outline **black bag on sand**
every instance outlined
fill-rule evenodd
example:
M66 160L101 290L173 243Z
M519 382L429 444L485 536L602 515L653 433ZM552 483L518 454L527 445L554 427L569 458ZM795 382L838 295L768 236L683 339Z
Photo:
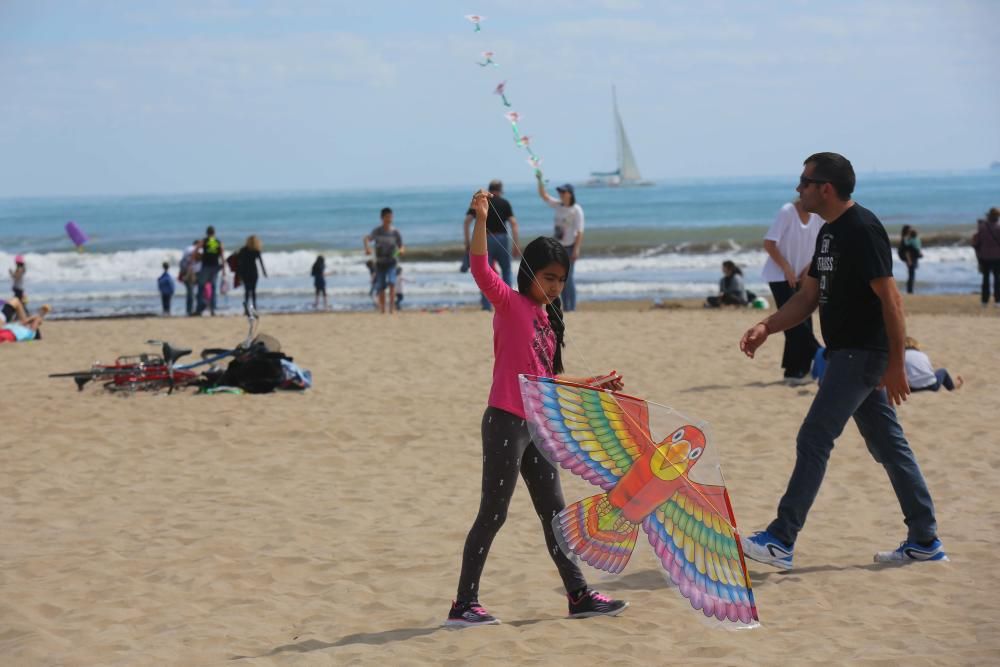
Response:
M246 350L235 357L218 381L217 385L234 386L239 387L252 394L272 392L280 386L284 378L281 360L286 359L291 362L292 358L280 352L269 352L264 344L258 342L253 344Z

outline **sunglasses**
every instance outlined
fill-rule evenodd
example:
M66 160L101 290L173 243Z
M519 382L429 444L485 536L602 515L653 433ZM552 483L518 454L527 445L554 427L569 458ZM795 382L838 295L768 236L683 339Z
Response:
M799 185L801 187L806 187L810 184L821 184L830 183L830 180L822 179L809 178L804 176L800 176Z

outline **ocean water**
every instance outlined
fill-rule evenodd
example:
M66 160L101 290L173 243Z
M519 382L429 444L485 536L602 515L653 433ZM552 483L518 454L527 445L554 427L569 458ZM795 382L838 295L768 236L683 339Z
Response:
M324 253L329 271L328 294L335 310L371 308L361 238L377 224L379 209L390 205L409 252L403 261L405 304L411 307L442 307L476 303L478 295L470 275L458 272L463 218L474 186L437 189L35 198L0 199L0 267L12 267L14 254L25 254L28 267L26 289L33 303L51 302L57 315L81 317L156 312L160 306L155 281L164 260L175 268L183 248L213 224L229 252L237 249L251 233L261 237L269 276L258 287L259 305L263 311L294 311L312 308L312 287L309 270L317 254ZM584 256L576 267L580 299L669 298L707 295L715 289L722 260L731 258L743 267L751 290L769 293L758 275L766 257L759 242L780 206L795 197L796 177L673 181L636 189L577 188L578 200L587 214ZM971 172L915 174L861 174L855 198L878 215L892 235L903 224L915 225L926 238L938 234L940 243L927 248L918 273L918 292L961 293L976 291L978 280L972 250L959 238L972 232L976 220L991 206L1000 205L1000 170ZM507 190L525 240L550 232L551 214L531 185L510 185ZM75 252L63 229L67 220L75 220L91 238L84 253ZM234 291L220 301L223 311L239 312L241 296ZM183 289L174 302L175 313L183 310ZM897 261L896 274L905 276L905 269Z

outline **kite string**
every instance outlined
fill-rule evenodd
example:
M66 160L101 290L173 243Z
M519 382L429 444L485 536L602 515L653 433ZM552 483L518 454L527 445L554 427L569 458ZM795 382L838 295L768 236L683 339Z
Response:
M525 148L530 157L529 162L533 167L540 184L542 184L541 160L532 149L529 141L525 141L518 125L521 116L514 110L505 114L510 122L515 138L516 145ZM644 435L649 441L650 446L655 447L659 444L653 442L651 433L647 435L645 431L635 418L624 409L614 392L600 389L609 396L624 416L634 427L635 431ZM688 480L689 487L703 499L709 507L714 507L713 503L693 484ZM505 95L506 82L502 82L497 88L500 93L501 99L505 106L511 106ZM538 286L541 293L545 293L535 274L530 267L525 266L531 277L533 283ZM581 353L583 364L592 374L594 368L593 364ZM487 200L493 212L502 222L506 222L496 209L488 196ZM726 522L733 530L737 531L734 518L730 513ZM518 254L523 256L523 252L516 242L512 237L512 243ZM559 311L556 315L565 330L565 319ZM716 466L718 472L723 481L723 487L725 490L725 479L720 466ZM513 260L513 253L504 244L504 251ZM679 469L678 464L670 463L679 474L685 472ZM486 64L497 64L488 57ZM728 519L734 519L732 524ZM478 33L479 24L476 23Z

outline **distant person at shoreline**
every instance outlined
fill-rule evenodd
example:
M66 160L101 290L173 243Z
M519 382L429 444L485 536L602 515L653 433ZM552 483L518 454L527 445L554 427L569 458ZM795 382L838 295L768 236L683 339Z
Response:
M175 284L173 279L169 272L169 263L165 261L162 264L163 271L157 280L158 290L161 297L162 313L165 317L170 315L172 298L175 292Z
M990 209L985 219L978 220L977 230L973 237L973 243L979 268L982 275L981 304L983 308L988 307L990 292L990 276L993 276L993 294L995 307L1000 307L1000 209L995 207Z
M901 231L901 237L898 251L900 258L907 266L908 276L906 284L906 292L912 294L914 290L915 276L919 261L922 257L921 244L917 230L913 227L909 225L904 225Z
M553 237L563 245L570 258L570 266L562 296L564 311L569 312L576 310L577 302L575 284L575 262L579 259L584 233L584 213L582 207L576 202L574 186L568 183L556 188L559 197L555 198L548 194L545 189L543 177L541 171L536 171L536 176L539 195L546 204L554 209L554 230Z
M214 226L208 226L206 230L206 237L201 241L200 254L201 267L198 276L198 306L195 314L201 315L207 307L213 317L216 313L217 296L219 291L217 279L221 271L223 281L226 277L226 267L223 261L224 253L224 248L221 240L216 237ZM210 295L206 299L206 292ZM211 287L206 290L206 285Z
M937 392L943 386L948 392L959 389L963 386L964 381L961 375L956 375L954 381L946 368L934 369L927 354L921 351L918 342L907 335L904 363L907 378L911 392L922 391L930 391Z
M768 283L778 309L782 307L798 290L809 268L813 255L817 235L824 221L817 214L807 212L803 207L800 199L782 206L764 238L764 248L769 256L762 271L762 278ZM813 359L819 346L813 332L811 315L800 324L784 331L784 347L781 365L786 383L795 384L808 382Z
M745 306L749 303L748 294L744 283L741 269L731 260L725 260L722 265L723 276L720 280L718 295L706 297L705 308L718 308L724 305Z
M15 258L15 268L8 271L12 280L12 290L14 295L22 304L27 303L24 294L24 279L26 272L26 264L23 255L17 255Z
M369 255L374 253L371 244L374 244L375 266L375 290L378 296L378 305L380 312L392 314L395 310L395 293L396 271L399 256L405 252L401 234L393 225L393 212L391 208L385 207L380 211L381 225L375 228L367 235L363 239L365 253ZM386 293L387 287L389 294L386 300Z
M186 293L186 313L189 317L195 313L196 299L196 294L200 264L197 259L201 241L197 239L184 250L179 264L178 279L185 287Z
M503 182L495 179L489 183L488 190L493 196L490 202L490 209L487 221L488 262L491 266L499 265L502 278L506 284L512 285L512 258L519 254L519 227L510 203L503 195ZM463 230L466 258L463 262L467 262L470 251L470 228L475 219L475 211L469 207L464 220ZM493 308L485 295L480 292L482 310L489 311Z
M314 309L318 309L320 297L322 295L324 309L329 309L326 287L325 259L323 255L318 255L311 269L310 273L313 278L315 292Z
M237 274L244 287L244 313L249 314L249 308L257 309L256 292L258 277L257 266L258 262L264 277L268 277L261 253L262 244L258 236L252 235L247 238L244 246L238 251L237 262Z
M822 334L827 346L827 363L819 388L796 436L795 464L773 521L763 530L741 539L745 557L783 569L791 569L795 544L821 487L833 447L849 421L854 421L872 458L884 468L905 520L906 537L895 550L875 552L873 561L897 564L948 560L938 533L934 505L924 477L899 422L894 406L903 403L910 391L904 366L906 330L902 299L893 276L892 249L888 235L876 215L852 199L857 177L849 160L837 153L823 152L806 157L797 189L804 208L826 220L819 233L812 263L799 291L782 308L748 329L739 342L740 350L751 359L771 335L797 325L819 307Z

